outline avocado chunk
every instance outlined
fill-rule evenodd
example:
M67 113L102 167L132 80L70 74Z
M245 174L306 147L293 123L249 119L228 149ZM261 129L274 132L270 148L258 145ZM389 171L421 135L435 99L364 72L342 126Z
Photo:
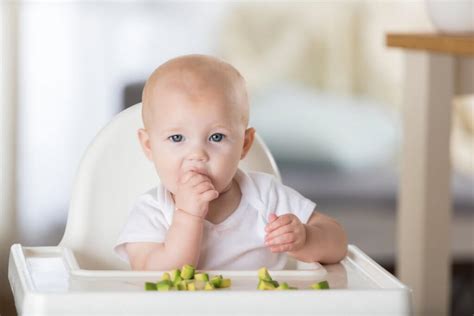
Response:
M161 280L171 280L171 277L169 273L168 272L164 272L162 275Z
M175 286L184 280L180 277L182 276L178 276L173 280L175 281L172 281Z
M156 285L158 291L168 291L172 289L173 287L173 283L169 280L163 280L159 282Z
M231 285L231 279L229 278L225 278L223 279L222 280L222 281L220 285L220 288L229 288Z
M151 282L146 282L145 285L145 290L148 291L156 291L157 289L157 285L155 283Z
M178 278L181 279L181 273L180 269L175 269L170 272L170 278L173 283L177 283Z
M187 280L192 279L194 278L194 274L195 270L194 266L187 264L182 267L181 273L180 275L182 279Z
M258 270L258 274L259 280L268 281L272 281L272 279L269 273L267 268L265 267L263 267Z
M310 288L311 287L313 289L319 290L320 289L329 289L329 285L327 281L325 280L326 281L322 281L317 283L311 284Z
M195 273L194 275L194 279L196 280L203 281L209 281L209 275L206 273Z
M176 286L179 291L184 291L188 290L188 282L187 284L186 280L180 280L182 281L178 282Z
M215 276L210 279L209 283L213 285L215 289L216 288L220 288L222 283L223 278L222 275L217 275L219 276Z
M274 290L276 288L273 282L266 281L262 280L260 280L258 285L257 289L262 290Z
M187 283L187 290L190 291L195 291L197 290L196 283L194 282L191 282Z
M277 290L287 290L289 289L289 285L285 282L281 283L276 289Z
M214 290L215 288L215 286L210 282L206 282L204 289L205 290Z

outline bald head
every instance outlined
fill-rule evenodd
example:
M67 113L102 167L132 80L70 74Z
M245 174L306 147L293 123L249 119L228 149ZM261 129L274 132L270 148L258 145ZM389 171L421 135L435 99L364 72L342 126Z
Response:
M249 107L247 94L244 79L236 69L229 64L211 56L199 55L185 55L170 60L161 65L151 74L147 81L143 90L142 99L143 108L142 111L142 117L146 129L151 123L153 111L160 107L160 96L168 92L181 93L190 98L199 99L205 93L218 93L225 96L226 102L222 105L232 107L232 111L239 111L242 122L246 128L249 118Z

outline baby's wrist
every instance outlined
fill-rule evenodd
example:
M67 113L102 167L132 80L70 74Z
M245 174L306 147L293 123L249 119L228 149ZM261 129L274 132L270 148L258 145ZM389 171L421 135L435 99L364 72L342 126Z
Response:
M180 208L175 208L175 212L180 213L190 218L195 218L193 219L204 221L205 217L206 216L201 216L190 213Z

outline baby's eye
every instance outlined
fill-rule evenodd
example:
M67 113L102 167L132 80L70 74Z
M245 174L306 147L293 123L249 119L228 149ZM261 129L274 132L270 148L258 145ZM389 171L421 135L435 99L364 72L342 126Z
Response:
M173 142L181 142L183 138L183 136L179 134L174 135L167 137Z
M226 135L224 135L220 133L216 133L212 135L211 134L210 139L211 141L218 142L222 141L225 136Z

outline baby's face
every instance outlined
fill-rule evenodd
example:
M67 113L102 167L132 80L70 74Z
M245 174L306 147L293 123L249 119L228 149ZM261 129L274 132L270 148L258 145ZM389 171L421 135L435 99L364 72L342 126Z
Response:
M143 146L147 146L142 139L149 138L149 157L153 162L162 182L169 191L175 195L179 179L190 169L209 177L216 190L220 193L227 190L238 167L239 160L246 154L243 149L245 139L253 138L254 129L247 129L242 120L241 107L232 104L233 100L218 90L208 89L193 95L186 94L179 90L170 88L160 94L158 99L154 101L153 110L149 112L150 118L147 130L138 131L147 135L139 135Z

